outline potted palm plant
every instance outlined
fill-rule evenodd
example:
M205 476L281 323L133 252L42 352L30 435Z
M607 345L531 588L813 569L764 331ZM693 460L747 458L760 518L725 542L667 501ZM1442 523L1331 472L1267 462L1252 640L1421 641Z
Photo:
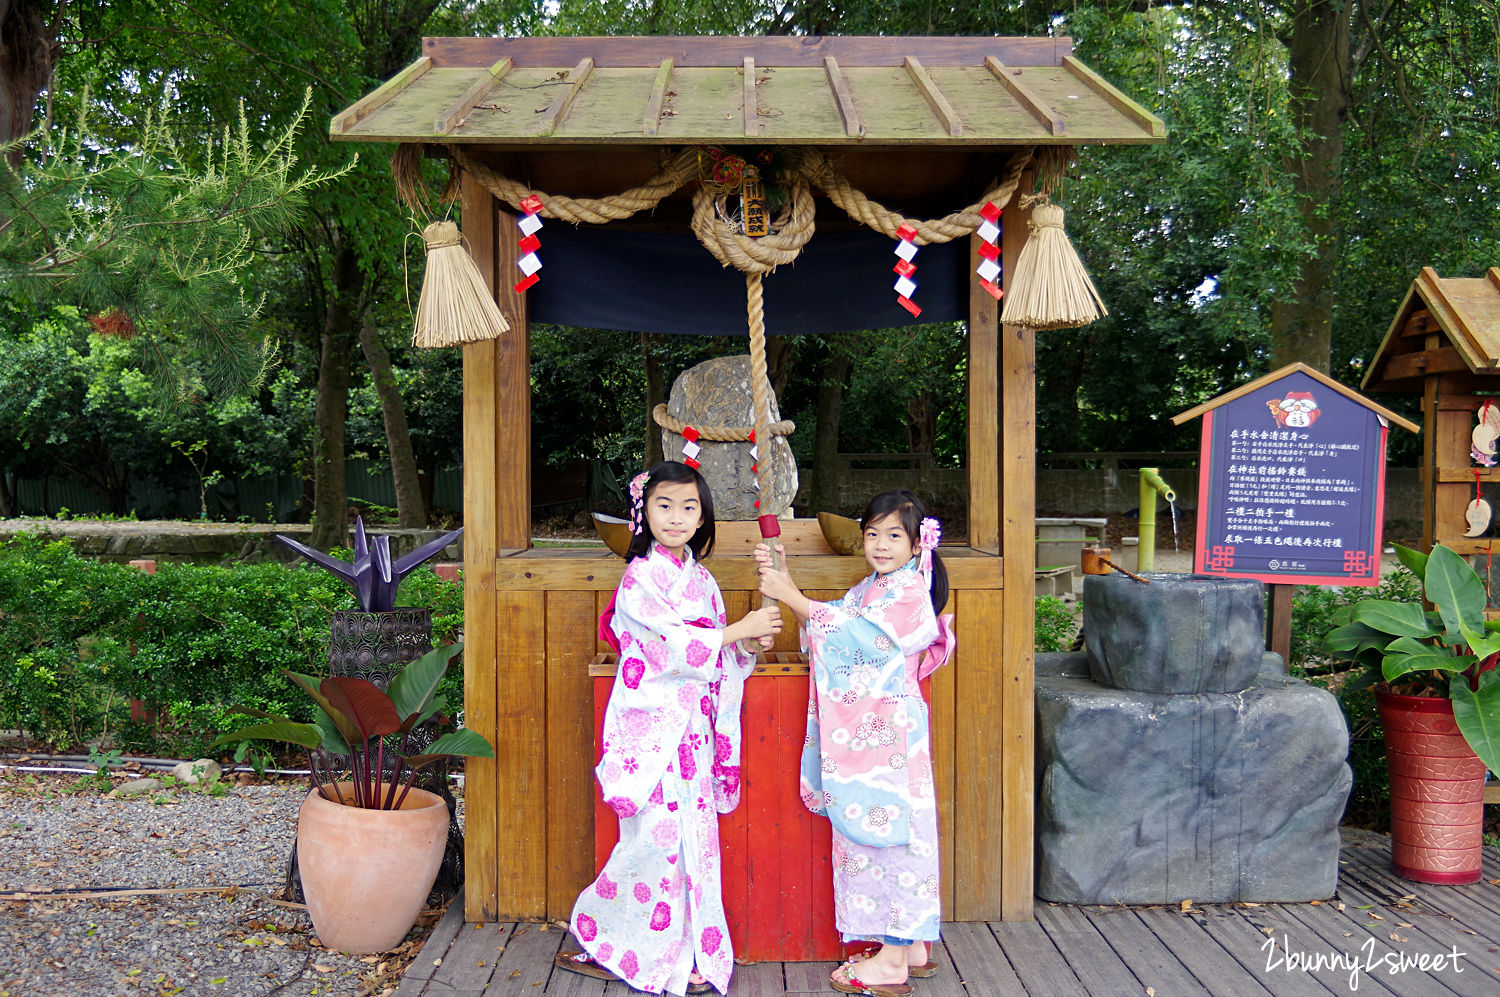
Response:
M1438 544L1429 555L1397 545L1398 559L1421 580L1429 609L1417 603L1368 598L1346 609L1346 619L1324 639L1324 651L1338 659L1351 659L1366 666L1357 683L1374 689L1384 731L1392 797L1393 868L1399 876L1417 881L1449 884L1472 883L1480 878L1484 779L1486 770L1500 771L1500 677L1494 669L1500 653L1500 621L1485 620L1486 586L1470 564L1450 548Z
M318 710L313 724L242 707L236 712L261 718L264 722L220 736L212 746L249 739L271 739L295 744L307 749L312 787L299 812L296 853L308 908L319 937L329 949L360 953L385 951L398 944L414 922L435 879L447 837L449 813L443 798L413 785L419 771L438 760L456 756L493 757L493 748L483 736L463 727L446 734L416 754L410 749L412 734L418 725L446 708L445 698L436 691L449 663L462 647L456 643L427 653L405 665L383 690L366 679L344 676L315 677L288 671L283 673L312 699ZM345 756L346 765L334 762L334 756ZM347 779L338 776L347 766Z

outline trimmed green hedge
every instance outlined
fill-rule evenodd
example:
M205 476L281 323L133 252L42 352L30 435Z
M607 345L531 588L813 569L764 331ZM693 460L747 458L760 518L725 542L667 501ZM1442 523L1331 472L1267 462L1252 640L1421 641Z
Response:
M331 612L354 607L353 596L341 582L312 565L263 564L212 566L161 563L155 576L123 565L97 562L75 554L69 543L24 536L0 545L0 728L20 730L58 750L79 749L106 734L126 750L192 757L220 732L231 728L224 709L241 704L311 720L304 699L279 672L283 669L326 675ZM437 578L430 568L416 571L401 584L401 603L434 609L434 642L448 643L462 625L462 587ZM445 680L450 703L462 702L462 670L454 668ZM131 719L131 699L150 707L156 719Z

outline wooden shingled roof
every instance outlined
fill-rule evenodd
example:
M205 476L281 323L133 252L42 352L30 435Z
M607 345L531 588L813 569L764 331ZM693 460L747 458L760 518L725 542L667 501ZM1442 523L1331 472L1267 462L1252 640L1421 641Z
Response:
M1360 386L1366 390L1423 390L1423 375L1465 370L1478 374L1500 374L1500 268L1490 268L1485 276L1474 278L1441 278L1432 267L1424 267L1409 289ZM1436 345L1429 344L1428 336L1437 335Z
M346 141L464 143L514 147L757 143L787 145L973 147L1016 145L1137 144L1166 141L1163 123L1073 57L1070 38L942 37L707 37L425 38L422 57L331 120L331 138Z

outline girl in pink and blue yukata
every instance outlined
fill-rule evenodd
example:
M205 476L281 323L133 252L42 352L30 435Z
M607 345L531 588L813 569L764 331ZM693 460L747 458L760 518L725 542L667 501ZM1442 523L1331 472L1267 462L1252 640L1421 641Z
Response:
M743 687L760 645L768 647L781 625L779 611L758 610L729 625L718 584L699 560L711 553L715 534L712 494L697 469L669 460L636 477L630 485L632 538L622 579L600 623L600 635L619 652L619 666L602 725L602 756L595 770L606 802L619 816L620 838L600 875L576 900L569 925L585 951L558 953L557 967L602 979L620 978L639 991L676 994L727 991L734 962L721 894L718 814L731 812L740 800L740 721Z
M785 604L801 622L801 643L811 665L811 695L800 777L802 802L814 813L826 815L833 825L832 858L836 925L845 941L877 940L879 950L850 960L833 971L832 986L840 992L888 997L910 994L909 976L930 977L937 969L929 948L940 936L938 820L929 739L929 714L918 683L950 658L954 647L951 615L937 616L948 597L947 571L936 551L941 529L914 493L897 489L872 498L861 519L865 558L873 572L836 602L809 601L785 571L774 570L767 546L757 546L762 593Z

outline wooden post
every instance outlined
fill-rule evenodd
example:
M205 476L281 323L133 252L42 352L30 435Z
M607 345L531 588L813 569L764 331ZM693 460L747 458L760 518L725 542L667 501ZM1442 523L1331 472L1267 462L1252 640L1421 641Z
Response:
M1288 584L1270 584L1269 612L1267 619L1267 645L1269 650L1281 656L1284 670L1289 670L1290 661L1291 617L1295 586Z
M497 460L497 422L496 341L486 341L463 346L463 452L465 600L465 725L495 742L495 658L497 647L495 611L495 563L498 547L495 487ZM497 920L496 876L498 867L495 798L499 759L469 758L466 763L465 919L476 922ZM480 271L493 291L496 211L492 196L466 172L461 181L464 237ZM517 333L513 321L510 335Z
M968 345L968 413L966 465L968 502L968 541L971 548L993 554L999 554L999 478L996 447L999 435L998 416L998 302L971 277L970 281ZM970 275L980 261L979 250L984 243L977 234L970 237ZM1012 197L1012 205L1018 204L1018 198Z
M1001 411L999 468L1001 484L1001 544L1004 557L1003 622L998 651L1002 701L999 746L1001 794L1001 849L1000 916L1005 920L1032 919L1034 839L1034 580L1035 562L1035 330L1018 326L1004 326L1000 337ZM1028 236L1030 214L1015 197L1007 209L1002 234L1004 285L1008 291L1015 263ZM1034 177L1029 171L1023 175L1017 192L1033 189Z

